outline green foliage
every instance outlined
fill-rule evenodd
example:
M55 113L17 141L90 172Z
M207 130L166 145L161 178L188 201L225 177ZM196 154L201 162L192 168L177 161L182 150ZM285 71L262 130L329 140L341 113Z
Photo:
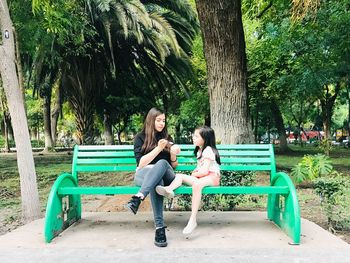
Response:
M321 176L324 176L330 174L333 168L332 163L329 157L326 156L321 154L317 154L315 155L305 155L302 159L302 161L292 168L292 170L291 175L295 183L300 183L306 180L310 180L311 181Z
M321 200L321 205L327 216L328 220L329 228L333 230L350 230L350 181L340 174L335 173L335 176L322 178L317 179L314 184L315 192L320 196Z
M321 116L332 115L333 110L317 102L324 100L331 101L331 97L337 94L333 91L325 88L340 82L345 84L349 74L349 66L348 59L350 55L348 45L350 38L346 28L350 26L350 19L347 1L323 1L318 10L311 15L307 15L301 20L294 21L290 19L290 1L242 1L242 6L247 44L250 102L253 117L259 120L259 124L266 125L269 114L267 104L274 100L281 108L285 121L294 126L309 123L315 124ZM271 5L265 12L264 7ZM322 107L323 114L318 110ZM316 126L321 127L318 122Z
M332 141L331 139L327 138L324 139L320 141L322 142L320 142L318 147L327 155L329 155L329 154L333 148Z
M5 144L5 140L3 136L0 135L0 148L4 148ZM14 140L9 140L9 147L15 147L15 145Z
M235 195L218 194L214 195L202 195L202 205L201 209L205 211L214 210L226 211L230 211L234 210L235 206L242 202L244 195ZM220 186L248 186L253 185L255 178L255 173L249 172L239 172L241 173L223 171L221 177ZM184 210L191 210L191 195L180 195L176 200L177 204Z

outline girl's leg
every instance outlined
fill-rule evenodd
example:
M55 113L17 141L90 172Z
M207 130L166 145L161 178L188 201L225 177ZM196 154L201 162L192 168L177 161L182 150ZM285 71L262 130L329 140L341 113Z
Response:
M191 216L186 227L184 228L183 233L183 234L187 235L191 234L196 227L197 225L197 215L199 208L201 200L202 194L202 189L206 186L210 186L214 185L213 180L210 175L206 177L203 177L198 179L193 182L192 187L192 207Z
M158 185L156 188L156 192L160 195L164 196L168 198L174 198L175 194L174 195L174 190L181 186L184 183L191 185L195 180L199 180L198 179L192 176L187 175L183 174L176 174L175 178L171 183L170 185L166 186L162 186Z
M175 195L173 190L181 186L182 182L182 175L180 174L176 174L175 178L168 186L158 185L155 189L158 195L167 197L169 199L174 198Z
M168 186L166 188L170 190L174 190L179 187L184 183L188 185L194 185L192 184L199 180L198 179L196 177L184 174L176 174L176 176L172 183Z

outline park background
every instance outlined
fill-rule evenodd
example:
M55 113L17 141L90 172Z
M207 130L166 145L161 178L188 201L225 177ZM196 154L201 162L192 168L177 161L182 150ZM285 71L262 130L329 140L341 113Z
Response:
M350 85L349 81L350 35L348 31L350 20L348 1L286 1L212 1L149 1L129 0L54 1L2 0L2 8L7 5L13 27L9 25L1 8L0 69L1 134L0 139L0 187L1 233L9 231L21 224L43 215L50 186L60 173L70 171L71 149L76 144L130 144L142 125L144 116L151 107L158 106L166 112L169 130L177 143L191 143L191 136L195 127L205 124L212 126L217 133L218 143L274 143L277 156L277 166L291 175L297 186L302 211L301 215L340 235L349 242L350 219L349 152ZM264 209L263 197L253 196L239 199L233 209ZM120 182L93 176L82 178L85 184L118 184L131 182L131 175L126 174ZM15 75L7 75L11 60L5 60L12 47ZM216 203L202 209L228 209L225 205ZM27 130L31 148L24 147L26 136L19 133ZM252 180L264 182L264 175L252 175ZM19 95L15 104L11 91L17 91ZM25 114L15 114L22 103ZM29 178L34 186L30 187L25 183Z

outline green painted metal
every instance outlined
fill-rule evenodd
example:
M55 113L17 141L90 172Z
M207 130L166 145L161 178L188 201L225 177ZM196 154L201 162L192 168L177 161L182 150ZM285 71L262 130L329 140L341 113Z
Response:
M81 146L77 145L75 146L78 147L80 152L83 151L101 150L105 151L108 150L116 151L121 150L123 151L128 150L132 150L134 149L133 145L79 145Z
M77 145L75 145L73 152L72 169L72 175L73 177L76 181L78 184L78 175L76 170L78 158L79 150L79 146Z
M136 194L140 187L132 186L94 187L78 186L78 174L85 172L110 172L113 177L119 171L133 172L136 168L136 164L132 145L120 145L104 146L75 146L73 155L72 174L64 174L58 177L51 190L47 205L45 227L45 236L46 242L50 242L55 236L81 217L81 208L80 195L105 194ZM240 145L217 145L221 158L222 163L220 167L222 171L267 171L270 175L271 186L230 186L208 187L203 189L203 194L268 194L268 218L273 221L285 231L293 240L296 245L300 243L300 211L294 185L285 173L276 173L276 168L273 145L257 144L242 144ZM197 161L193 154L194 145L180 145L181 152L178 158L179 164L175 170L182 172L189 173L196 167ZM182 186L175 191L176 194L192 194L192 187ZM69 209L64 209L63 199L68 199Z
M49 195L46 209L45 224L44 234L45 236L45 241L49 243L55 237L75 222L81 218L81 204L80 195L72 194L66 197L58 194L58 189L66 187L77 187L77 183L71 174L66 173L59 176L56 180L51 190Z
M288 194L290 189L286 186L277 186L273 187L269 186L220 186L218 187L207 187L203 189L203 194ZM133 194L138 193L139 187L135 186L126 186L104 187L86 187L72 186L70 187L62 187L58 189L58 195L64 195L77 194L82 195L105 194L109 195L112 194ZM175 194L192 194L192 187L183 186L175 190Z
M136 165L131 165L127 166L121 165L113 165L109 166L105 165L104 166L100 165L95 165L97 166L90 165L92 166L78 166L76 169L76 171L81 172L100 172L107 171L105 172L122 171L135 171L136 167Z
M130 151L121 152L121 151L116 152L106 151L96 151L92 152L80 152L79 151L78 158L89 157L93 158L102 157L134 157L134 153Z
M273 177L272 186L287 186L289 189L289 193L285 194L276 194L272 195L268 201L268 218L273 221L287 233L292 239L295 244L300 244L301 223L300 220L300 209L296 192L296 190L291 180L287 174L282 172L278 172L274 178Z
M271 160L271 158L257 158L253 157L245 158L240 158L222 157L224 158L220 158L222 164L223 163L246 163L244 164L251 163L263 163L270 164Z
M78 165L91 164L135 164L136 166L136 162L135 158L97 158L95 159L78 159L77 163Z
M236 151L223 150L219 150L220 156L224 157L227 156L231 157L234 156L251 156L249 157L258 156L270 156L270 155L269 151L255 151L251 150L247 151L242 151L234 150Z
M272 144L269 144L269 152L270 156L269 154L271 161L271 169L270 182L271 182L276 173L276 165L275 160L274 149Z

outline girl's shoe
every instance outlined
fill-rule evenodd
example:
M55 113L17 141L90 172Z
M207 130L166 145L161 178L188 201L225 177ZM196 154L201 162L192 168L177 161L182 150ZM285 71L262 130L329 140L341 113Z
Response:
M187 236L191 234L192 234L192 233L195 229L197 226L197 222L191 223L193 222L188 222L187 226L184 228L183 233L183 234Z
M175 195L173 191L166 188L166 187L158 185L156 188L156 192L160 195L164 196L170 199L173 198L174 198Z

